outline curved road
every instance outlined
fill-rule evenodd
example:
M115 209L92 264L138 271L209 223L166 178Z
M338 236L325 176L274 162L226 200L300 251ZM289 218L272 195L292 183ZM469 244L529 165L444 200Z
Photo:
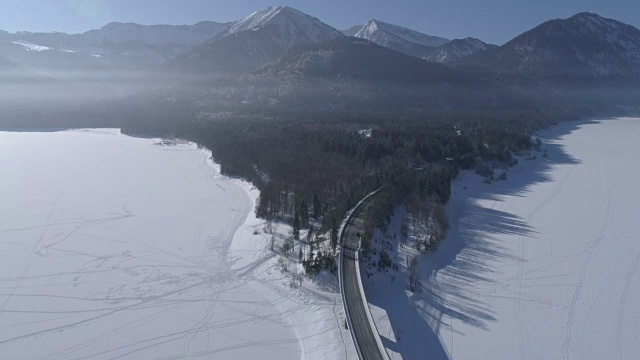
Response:
M343 289L343 294L344 304L347 316L349 319L350 331L353 337L357 352L361 360L384 360L385 358L381 352L376 341L376 337L379 336L376 329L372 329L368 319L362 295L360 289L357 268L359 264L356 258L360 240L358 234L361 230L365 215L372 202L372 196L370 196L359 205L348 220L341 234L340 242L342 245L342 255L341 260L342 271L341 278Z

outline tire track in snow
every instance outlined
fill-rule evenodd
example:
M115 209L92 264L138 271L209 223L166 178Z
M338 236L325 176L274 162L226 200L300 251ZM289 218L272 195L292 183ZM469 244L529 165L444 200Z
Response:
M599 176L602 183L606 190L608 199L604 221L599 235L589 246L588 251L580 269L578 282L569 309L566 326L566 335L562 351L564 360L568 360L570 356L570 347L572 339L572 329L575 309L583 288L587 270L593 254L596 248L604 239L612 218L612 214L614 206L612 193L605 183L601 172L599 172Z
M528 241L523 234L519 240L519 261L517 278L514 293L514 297L516 301L516 320L520 335L520 341L519 346L521 359L531 359L531 353L525 348L525 344L530 344L528 331L526 326L525 319L522 315L526 299L522 298L523 290L527 285L526 276L528 273L528 263L530 259L528 259ZM575 167L571 167L556 187L553 193L542 201L534 208L525 221L526 224L530 226L536 215L556 197L562 190L566 182L574 171Z
M46 221L46 225L42 227L42 230L38 239L33 245L26 263L24 268L20 276L15 284L10 291L4 302L0 306L0 317L4 312L4 310L9 301L12 299L16 291L20 286L22 282L25 278L31 266L32 260L35 253L37 249L43 241L45 233L51 223L51 219L54 213L53 207L52 208Z
M625 307L628 295L629 290L633 279L637 271L640 264L640 253L638 253L634 260L630 269L628 273L624 289L620 299L619 315L617 327L616 332L616 342L618 359L623 359L622 334L622 329L624 317Z

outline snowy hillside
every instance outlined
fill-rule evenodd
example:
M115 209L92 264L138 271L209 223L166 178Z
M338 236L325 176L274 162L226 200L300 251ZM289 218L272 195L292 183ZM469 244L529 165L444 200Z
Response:
M81 34L19 32L15 33L0 32L0 53L9 60L20 64L36 72L55 76L59 71L82 73L100 78L110 78L110 72L145 69L167 61L227 29L229 25L213 22L201 22L194 25L154 25L150 26L131 23L117 23L113 22L97 30L91 30Z
M58 71L68 71L68 75L76 71L91 70L96 71L105 68L105 63L99 54L104 53L98 49L91 49L97 53L87 51L85 52L48 46L21 40L7 41L9 40L0 40L0 54L2 54L11 61L19 64L29 69L42 74L49 74Z
M372 41L384 46L384 43L402 40L407 42L430 47L438 47L450 41L448 39L424 34L410 29L373 19L365 24L355 36Z
M363 26L361 25L355 25L348 29L340 31L345 35L348 36L354 36L361 30Z
M116 22L110 23L99 29L86 32L80 35L81 41L86 44L100 44L104 42L115 43L123 43L139 41L152 45L167 45L171 44L184 47L197 45L222 32L228 28L230 24L206 21L191 25L151 25L151 26L132 23L122 23Z
M274 7L256 12L241 20L219 35L196 47L187 53L169 62L167 68L173 70L221 75L250 71L268 63L276 60L288 49L301 45L316 44L338 38L345 37L342 33L317 19L292 8L284 6Z
M478 39L472 38L467 38L463 39L455 39L448 43L437 48L431 53L425 57L426 60L443 63L462 58L473 54L491 49L497 47L494 45L485 43Z
M354 36L360 38L369 40L379 45L399 51L412 56L423 57L433 48L446 44L450 41L444 38L428 35L409 29L399 26L372 19L365 24Z
M295 46L304 44L317 43L337 38L343 36L341 32L327 25L316 18L289 7L285 6L279 6L274 8L270 7L264 10L256 12L231 26L225 33L225 35L235 34L245 31L256 31L260 30L269 32L275 43L286 49Z

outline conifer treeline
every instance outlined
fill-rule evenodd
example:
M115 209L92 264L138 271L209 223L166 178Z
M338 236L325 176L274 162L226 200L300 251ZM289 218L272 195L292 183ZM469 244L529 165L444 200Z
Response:
M428 169L418 179L421 190L437 196L440 203L447 203L450 193L450 183L458 169L470 169L483 161L492 160L506 163L510 161L512 152L531 148L531 133L559 121L577 117L577 112L553 110L548 112L524 111L427 113L418 115L304 113L294 114L230 114L206 120L197 115L183 116L131 114L123 127L125 133L178 137L193 141L211 150L215 161L220 164L223 174L243 178L253 183L261 192L255 212L259 217L281 219L293 223L297 215L300 228L306 228L312 218L322 221L322 231L330 230L335 221L340 222L348 210L369 192L417 167Z

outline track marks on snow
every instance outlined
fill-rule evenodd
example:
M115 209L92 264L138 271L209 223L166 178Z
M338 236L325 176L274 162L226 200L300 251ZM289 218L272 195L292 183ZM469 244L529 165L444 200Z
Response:
M573 322L577 304L580 298L583 288L590 262L595 251L598 246L605 238L611 222L615 205L613 201L613 195L611 190L606 185L602 173L599 172L600 179L607 194L607 205L605 211L605 215L603 220L603 224L597 237L589 244L587 252L582 262L578 276L578 281L575 287L571 302L569 306L569 310L565 327L565 340L563 344L562 351L563 359L568 360L570 357L570 351L573 329Z
M531 344L529 340L529 335L526 320L526 315L523 314L525 306L525 302L529 299L521 295L526 294L525 290L527 286L528 263L530 260L528 250L528 242L531 240L522 235L518 242L519 250L519 254L518 271L513 295L516 300L516 321L518 328L520 340L519 345L520 359L531 359L530 348ZM571 167L556 186L553 192L539 203L531 212L526 219L525 223L530 226L535 219L536 215L549 204L552 200L556 198L573 172L576 167Z
M630 287L637 272L638 268L640 264L640 253L638 253L633 262L627 274L626 279L625 286L621 295L620 300L619 309L619 313L616 331L616 343L618 359L624 359L623 349L622 332L624 317L625 310Z

